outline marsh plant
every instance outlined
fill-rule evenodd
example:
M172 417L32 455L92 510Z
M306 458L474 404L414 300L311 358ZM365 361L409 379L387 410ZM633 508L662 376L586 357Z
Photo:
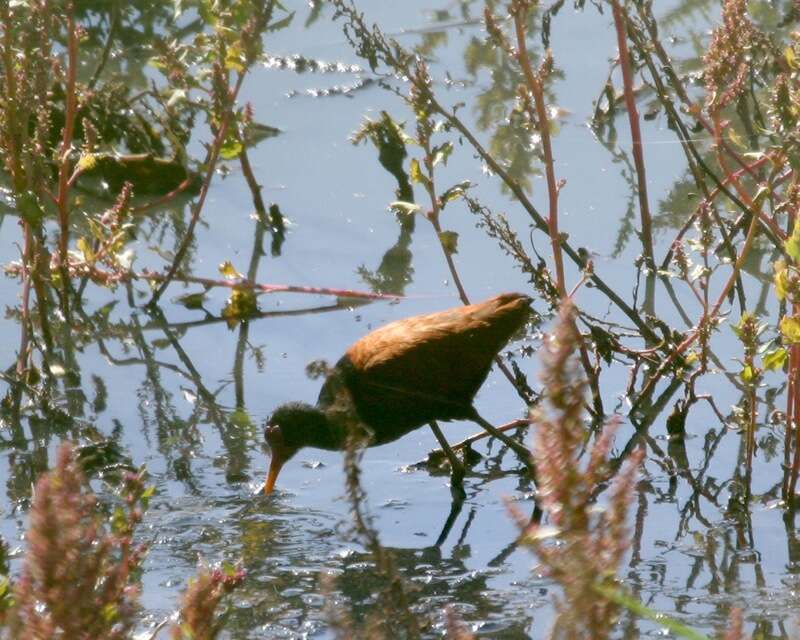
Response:
M53 471L42 474L35 487L26 539L27 548L18 577L11 579L5 566L0 635L5 638L40 640L72 639L79 640L123 640L132 638L138 619L139 576L147 545L137 533L154 488L147 486L145 472L128 473L123 481L116 504L103 504L91 489L70 444L60 446ZM230 567L202 570L185 591L177 621L170 626L174 640L214 640L222 626L221 601L243 578L241 570Z
M585 381L575 368L574 354L579 342L571 303L566 303L562 308L558 324L546 341L546 361L542 378L545 400L533 411L536 434L533 456L536 462L538 486L538 500L546 520L530 523L518 509L511 509L521 530L521 542L535 551L544 571L561 586L564 595L556 604L557 615L551 634L551 638L608 638L619 616L619 605L601 595L604 587L614 587L618 571L631 543L629 512L638 470L644 458L644 449L638 448L630 455L612 481L605 508L600 511L595 503L599 488L611 478L609 463L617 423L613 422L606 425L584 456L586 437L585 414Z
M143 542L140 525L151 494L141 473L117 472L117 499L95 496L69 447L59 449L54 471L45 472L56 439L97 447L123 440L121 420L104 430L81 418L102 416L110 396L101 377L81 378L80 356L89 344L113 365L140 366L146 376L138 397L145 431L152 425L173 474L195 491L190 463L203 440L198 425L206 420L218 430L226 481L246 479L255 429L244 402L245 357L266 369L265 353L249 341L249 322L263 316L257 296L281 291L337 296L323 311L403 295L414 271L410 246L418 222L434 231L434 247L462 303L471 302L471 285L458 267L477 257L465 254L463 217L499 246L536 298L528 338L557 317L541 386L528 381L530 344L503 355L496 361L535 423L534 473L514 468L537 501L530 518L513 509L521 545L530 547L559 591L552 637L610 637L626 615L652 618L686 638L701 636L650 611L626 586L620 569L637 536L627 530L637 472L657 467L669 487L643 490L671 502L681 481L691 495L679 516L678 537L689 536L694 517L710 538L716 529L699 506L708 504L736 531L731 576L754 547L750 509L759 500L785 514L789 565L796 566L796 497L800 463L800 42L797 2L691 2L664 13L655 1L459 2L464 25L480 25L465 47L464 70L445 69L435 53L447 38L422 33L418 47L391 35L350 0L310 3L307 25L325 15L335 19L364 67L268 53L270 34L297 27L292 10L273 0L96 3L73 0L0 0L0 148L4 210L17 222L16 253L4 269L20 286L5 315L19 328L18 342L0 377L7 387L0 409L2 446L10 449L9 499L31 509L26 556L10 564L3 549L0 613L7 637L128 638L136 625ZM261 282L257 276L267 236L272 257L280 256L288 227L279 204L266 202L249 156L260 140L279 134L240 96L255 68L358 75L357 83L329 92L338 96L372 86L389 90L390 104L351 135L353 144L369 141L397 187L384 204L398 219L399 237L376 269L356 269L369 291ZM553 43L555 21L570 21L569 9L601 13L613 28L615 52L582 50L580 55L612 60L590 110L592 136L622 175L628 200L606 206L622 211L613 258L630 260L631 286L574 239L561 200L573 186L561 176L558 137L564 112L557 103L565 74ZM347 536L366 550L383 582L378 598L383 612L363 624L335 608L334 625L342 635L424 636L440 622L454 639L471 637L456 605L439 622L419 614L414 595L367 512L358 451L349 447L345 462L346 492L356 524ZM238 178L252 201L253 249L246 269L230 257L208 274L199 232L215 217L206 204L219 176ZM186 591L181 614L169 632L176 638L214 638L225 621L215 613L243 574L231 568L203 571ZM232 377L235 410L227 409L220 390L205 382L180 340L191 329L219 321L238 331ZM648 122L654 119L682 155L686 170L659 204L648 187ZM708 33L673 40L667 33L695 5L720 7ZM730 477L710 478L707 470L727 434L742 438L736 460L722 462ZM163 307L174 284L193 288L174 302L203 316L197 321L170 322ZM188 419L180 416L164 378L175 374L191 409ZM699 416L712 420L700 446L686 452ZM228 292L223 306L212 314L205 295L214 287ZM720 406L719 380L739 397L732 407ZM743 618L734 611L726 638L743 636ZM451 171L455 157L474 167L469 180ZM130 318L112 314L119 302L128 303ZM111 300L87 310L97 291ZM467 104L460 89L482 86ZM725 601L718 612L720 625L733 607ZM497 191L510 199L499 205L487 203ZM762 619L759 630L766 637L773 622ZM751 471L766 460L763 477ZM753 492L757 480L773 486ZM709 570L718 578L712 550Z

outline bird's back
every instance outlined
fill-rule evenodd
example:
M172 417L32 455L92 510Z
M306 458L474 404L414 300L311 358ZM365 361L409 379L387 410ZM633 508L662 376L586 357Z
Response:
M395 321L372 332L352 345L337 366L344 375L361 419L375 430L376 444L392 440L420 425L435 419L447 420L469 417L474 396L487 376L494 358L515 331L523 325L528 316L530 297L517 293L505 293L480 303Z

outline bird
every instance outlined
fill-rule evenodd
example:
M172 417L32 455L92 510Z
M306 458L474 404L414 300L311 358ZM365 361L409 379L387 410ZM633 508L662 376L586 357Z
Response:
M272 493L281 468L302 448L308 446L329 450L343 450L347 445L348 435L359 434L370 447L391 442L428 423L451 463L452 487L463 479L463 467L439 428L437 421L472 420L515 450L527 464L531 453L482 418L472 404L475 396L487 377L496 355L529 318L531 297L520 293L502 293L482 302L398 320L376 329L352 344L326 377L315 406L298 402L289 402L278 407L267 421L264 434L272 456L263 492Z

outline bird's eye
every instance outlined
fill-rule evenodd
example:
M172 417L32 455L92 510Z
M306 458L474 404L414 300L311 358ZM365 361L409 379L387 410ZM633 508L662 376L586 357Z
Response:
M274 437L280 434L280 425L276 423L269 423L265 428L264 434L265 438L269 439Z

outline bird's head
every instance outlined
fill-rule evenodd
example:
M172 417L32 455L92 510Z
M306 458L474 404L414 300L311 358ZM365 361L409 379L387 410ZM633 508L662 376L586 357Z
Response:
M313 434L324 428L326 423L326 418L323 412L313 406L302 403L288 403L277 408L269 419L265 428L265 439L271 451L271 461L265 485L264 492L268 494L272 492L279 473L283 465L296 454L299 449L308 444L313 444Z

